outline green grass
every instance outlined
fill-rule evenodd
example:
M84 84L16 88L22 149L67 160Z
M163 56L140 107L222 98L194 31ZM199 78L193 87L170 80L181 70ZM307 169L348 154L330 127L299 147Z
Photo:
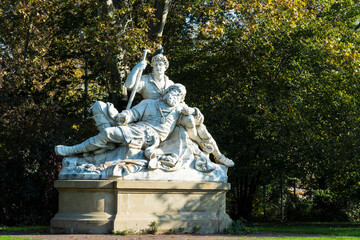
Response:
M360 238L356 237L281 237L277 238L256 238L256 240L359 240ZM240 237L239 240L241 239ZM244 239L243 237L242 239Z
M259 225L259 232L291 233L302 234L315 234L328 235L330 236L312 237L314 236L298 237L287 237L271 238L271 240L338 240L360 240L360 223L298 223L282 224L264 223ZM49 227L47 226L16 227L12 227L0 226L0 233L11 232L29 232L33 233L40 232L49 231ZM24 238L20 238L11 236L0 236L0 240L24 240ZM269 238L257 238L257 240L269 240ZM244 239L240 235L238 239ZM37 237L34 235L34 239Z
M1 236L0 234L0 240L27 240L31 239L35 240L33 239L37 240L41 240L42 239L28 238L23 238L8 236Z
M36 232L41 231L39 232L49 231L50 229L50 227L48 226L22 226L12 227L4 226L0 226L0 233L3 232Z
M42 232L49 232L49 226L21 226L16 227L0 226L0 234L3 233L23 232L35 233ZM25 238L24 238L9 236L0 235L0 240L25 240ZM35 235L33 236L35 237L31 238L32 239L37 239ZM29 240L29 238L26 238L26 240Z
M290 224L259 224L259 231L264 232L276 232L306 234L321 234L325 235L344 236L355 236L360 237L360 223L292 223Z
M275 240L359 240L360 238L356 237L281 237L279 238L256 238L256 240L270 240L268 239ZM0 240L27 240L30 238L21 238L6 236L0 236ZM239 240L241 239L245 239L243 238L239 238ZM33 239L36 240L41 240L39 239ZM221 240L220 238L219 240Z

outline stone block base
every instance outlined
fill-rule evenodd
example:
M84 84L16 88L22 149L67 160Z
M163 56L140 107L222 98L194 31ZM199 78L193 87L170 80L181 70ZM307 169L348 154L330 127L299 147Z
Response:
M170 232L172 231L193 232L196 227L199 233L220 233L230 224L231 220L225 212L225 195L231 185L227 183L203 182L176 182L154 181L128 181L106 180L59 180L54 183L59 193L59 211L51 221L51 233L107 233L126 230L141 231L149 229L154 222L158 223L158 233Z

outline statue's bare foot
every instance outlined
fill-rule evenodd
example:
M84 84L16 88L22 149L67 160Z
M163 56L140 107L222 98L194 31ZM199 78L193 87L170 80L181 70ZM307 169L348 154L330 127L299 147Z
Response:
M205 172L211 172L215 170L216 169L216 165L212 162L211 161L207 161L207 163L203 170Z
M75 155L76 154L71 146L58 145L56 146L55 147L55 153L58 155L62 156L66 156Z
M159 168L158 166L158 162L157 158L154 158L150 159L150 160L148 164L148 170L154 170Z
M216 169L216 165L207 158L203 158L199 157L200 158L196 158L194 166L196 170L203 172L209 173L210 172L214 171Z
M229 159L222 154L218 157L215 157L215 161L218 163L222 164L228 167L233 167L235 165L233 161Z

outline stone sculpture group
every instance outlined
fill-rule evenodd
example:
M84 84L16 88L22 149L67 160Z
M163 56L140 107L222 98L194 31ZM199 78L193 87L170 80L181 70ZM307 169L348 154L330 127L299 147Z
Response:
M54 148L57 155L65 156L62 169L59 175L59 179L113 179L136 180L155 180L227 182L227 167L234 167L234 162L223 155L220 151L215 141L204 125L204 117L198 108L187 106L185 102L186 90L182 84L175 84L164 74L169 65L167 58L161 53L154 56L151 61L152 75L142 75L142 71L146 68L145 52L143 58L131 71L127 78L125 85L128 89L133 91L132 98L135 93L140 93L144 100L130 109L132 97L129 102L128 108L119 113L111 103L97 102L92 107L93 115L99 134L77 145L71 146L58 145ZM214 158L216 163L210 162L210 153Z

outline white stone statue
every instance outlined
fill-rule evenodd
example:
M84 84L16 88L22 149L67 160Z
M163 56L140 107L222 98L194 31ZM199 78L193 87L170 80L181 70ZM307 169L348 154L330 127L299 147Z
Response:
M234 162L222 155L215 141L212 136L207 130L206 126L203 124L204 118L198 108L188 108L184 107L184 111L189 111L183 125L185 127L190 139L196 142L201 148L205 152L213 154L216 162L224 165L228 167L234 166ZM144 99L157 99L163 96L165 91L173 82L165 75L165 71L168 69L169 63L166 57L161 53L154 56L151 61L151 65L153 69L153 73L149 75L142 75L136 91L141 94ZM136 82L136 78L140 72L145 69L147 64L145 60L141 60L131 71L127 78L125 85L128 89L132 90Z
M165 72L169 66L169 63L166 57L162 54L158 54L153 57L151 61L151 65L153 69L152 74L148 75L142 75L139 84L138 84L136 92L140 93L144 99L157 99L164 96L165 90L171 85L175 83L165 75ZM139 73L146 68L147 63L146 60L143 60L137 64L131 71L126 80L125 85L129 90L132 90L134 86Z
M144 100L130 110L124 110L115 117L118 126L101 126L99 134L87 140L80 144L73 146L67 146L59 145L55 147L55 151L58 155L65 156L71 156L76 154L94 151L104 148L108 149L108 143L116 143L124 145L132 149L141 149L145 151L145 156L149 159L156 158L156 150L161 142L165 140L174 129L177 124L182 124L183 106L186 91L184 86L180 84L172 84L167 90L165 96L155 100L151 99ZM95 104L101 104L100 101Z
M145 100L132 108L119 113L111 103L97 102L93 105L93 117L100 133L78 145L72 146L55 146L56 154L67 157L63 160L63 168L59 175L59 179L109 179L142 180L204 181L221 182L227 182L227 167L232 167L235 163L220 153L215 141L209 133L203 123L204 118L199 109L187 106L184 101L186 92L185 87L180 84L174 84L165 74L169 62L163 54L157 54L152 60L153 73L149 75L139 75L146 66L146 61L142 61L133 68L127 79L125 85L130 89L137 85L136 91L140 93ZM211 152L218 164L211 163L209 156Z

